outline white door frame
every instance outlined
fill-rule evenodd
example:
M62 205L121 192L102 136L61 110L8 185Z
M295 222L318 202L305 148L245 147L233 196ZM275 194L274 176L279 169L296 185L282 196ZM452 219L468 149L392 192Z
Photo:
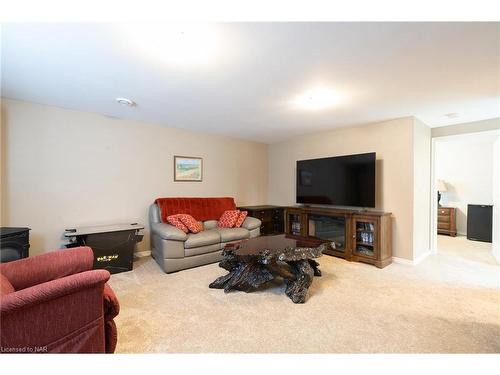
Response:
M431 138L431 203L430 207L431 211L430 216L430 232L431 236L430 247L431 254L437 253L437 220L438 222L437 213L437 189L435 169L436 147L437 141L443 140L480 133L488 133L493 136L500 135L500 129L495 129L493 130L488 130L476 132L470 132L457 134L453 134L445 136L435 137Z
M431 182L430 195L431 193L430 202L431 202L430 207L430 232L431 236L430 241L430 251L432 255L437 253L437 203L437 188L435 170L436 144L437 138L431 138Z

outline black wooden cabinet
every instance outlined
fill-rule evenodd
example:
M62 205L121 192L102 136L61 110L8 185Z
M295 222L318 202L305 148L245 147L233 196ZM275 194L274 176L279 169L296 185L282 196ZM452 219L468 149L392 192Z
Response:
M12 227L0 227L0 263L8 262L28 257L29 255L29 232L30 228L20 227L22 228Z
M258 206L242 206L237 208L243 211L248 211L248 216L254 217L262 221L261 230L261 235L273 235L280 234L284 233L284 207L268 205L262 205Z

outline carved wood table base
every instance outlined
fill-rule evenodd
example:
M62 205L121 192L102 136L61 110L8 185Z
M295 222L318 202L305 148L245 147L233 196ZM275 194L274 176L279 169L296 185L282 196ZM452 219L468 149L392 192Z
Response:
M286 285L285 294L295 303L305 303L308 289L312 282L314 276L321 276L321 272L318 268L319 264L313 259L321 256L323 251L330 248L329 242L301 238L282 235L261 237L227 245L223 252L224 259L218 265L230 273L218 278L208 286L212 288L223 289L226 293L232 290L250 292L255 290L277 277L281 277Z

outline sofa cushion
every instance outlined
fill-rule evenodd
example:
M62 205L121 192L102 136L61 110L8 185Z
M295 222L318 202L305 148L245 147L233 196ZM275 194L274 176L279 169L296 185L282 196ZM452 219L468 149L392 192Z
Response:
M194 233L198 233L203 230L203 228L202 224L194 219L191 215L187 214L178 214L180 215L176 215L180 220L188 229L190 232Z
M239 215L235 223L234 227L237 228L241 227L242 224L246 218L248 214L248 211L240 211Z
M218 227L221 228L233 228L239 216L240 212L239 210L226 210L219 219L218 223Z
M166 218L166 221L173 226L181 230L185 233L187 233L190 231L189 230L182 222L179 214L175 214L177 215L171 215Z
M250 233L248 229L242 228L219 228L218 230L220 234L221 242L227 242L245 239L249 238Z
M187 239L184 244L184 248L192 248L220 243L221 239L219 231L215 230L205 230L198 233L190 233L187 235Z
M218 221L216 220L208 220L203 222L203 226L204 230L215 229L217 228Z
M192 248L187 248L183 251L185 251L185 257L190 257L203 255L214 252L221 253L221 245L222 244L219 243L215 244Z

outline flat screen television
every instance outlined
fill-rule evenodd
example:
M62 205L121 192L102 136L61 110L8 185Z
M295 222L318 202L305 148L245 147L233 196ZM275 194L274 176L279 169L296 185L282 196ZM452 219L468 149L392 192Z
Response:
M375 207L375 180L376 152L360 154L297 161L296 202L302 204L320 204L342 206L365 207Z

